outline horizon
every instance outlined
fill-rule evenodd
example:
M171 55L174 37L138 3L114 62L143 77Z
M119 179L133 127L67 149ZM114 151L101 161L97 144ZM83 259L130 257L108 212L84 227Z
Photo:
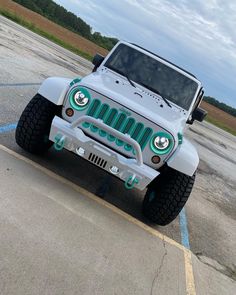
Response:
M177 2L160 0L156 9L156 0L151 0L148 4L141 0L123 0L127 3L121 5L119 1L115 0L111 3L107 0L103 0L103 5L97 3L93 0L86 1L86 3L79 0L53 0L58 4L77 15L92 27L92 32L97 31L106 36L116 38L137 44L160 55L197 76L202 83L205 90L205 95L210 96L236 109L234 82L236 74L236 56L234 48L236 47L236 35L234 31L233 12L236 11L236 4L231 0L220 5L217 0L211 0L206 3L202 0L187 3L183 0ZM227 21L223 22L216 16L221 14L225 15L227 13ZM158 42L153 42L154 38ZM125 11L122 7L126 7Z

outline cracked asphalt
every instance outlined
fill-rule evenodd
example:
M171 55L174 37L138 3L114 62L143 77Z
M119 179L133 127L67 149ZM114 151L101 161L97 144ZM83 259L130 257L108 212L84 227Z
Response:
M194 189L186 207L191 251L197 255L193 257L194 274L197 294L206 294L202 290L209 290L208 294L236 294L236 142L236 138L207 123L201 124L196 123L187 130L187 136L193 141L197 148L201 159ZM16 122L25 106L37 91L39 85L46 77L53 76L76 77L85 75L91 71L92 67L90 63L59 47L30 33L25 33L0 17L0 126ZM143 193L135 191L131 193L127 192L119 181L80 159L75 160L75 156L64 151L59 154L53 150L44 157L38 157L27 154L15 144L14 132L0 134L0 143L21 155L25 156L71 181L90 192L99 195L105 200L176 241L181 242L179 223L178 219L166 227L157 227L149 223L142 217L140 208L143 197ZM170 280L169 268L162 268L166 260L173 264L159 242L157 248L147 251L142 247L139 254L135 251L140 260L147 259L142 255L147 255L148 259L153 257L152 253L158 254L158 263L152 262L152 275L148 278L150 294L175 294L170 285L169 293L164 291L168 286L169 282L164 280L166 275ZM157 291L159 281L164 282L163 293ZM173 268L177 272L184 276L184 267L181 263L183 269ZM101 265L106 265L106 259L99 257ZM182 288L177 294L185 294ZM122 294L140 294L137 292L124 293ZM126 233L120 232L120 235L126 237ZM7 293L1 292L1 294L18 294L9 292ZM139 287L137 279L132 277ZM146 288L143 294L149 293ZM146 268L151 266L145 263ZM70 233L75 236L75 231ZM77 286L74 279L73 284ZM138 263L135 259L133 263Z

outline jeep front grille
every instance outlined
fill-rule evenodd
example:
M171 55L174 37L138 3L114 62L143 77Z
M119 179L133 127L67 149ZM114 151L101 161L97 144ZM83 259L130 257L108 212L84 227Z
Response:
M98 166L104 169L105 169L106 165L107 165L107 161L106 161L95 154L91 153L90 154L88 160Z
M125 113L114 108L110 108L109 104L102 104L100 100L94 99L91 103L86 115L96 118L101 119L104 123L113 128L125 134L129 134L132 138L138 142L143 151L151 137L153 133L152 128L146 127L140 122L136 122L136 120L130 116L128 117ZM97 127L85 122L83 125L84 128L89 128L93 132L99 132L100 136L106 137L110 141L115 141L118 146L124 145L124 147L127 151L132 149L130 149L129 145L126 145L121 141L108 134L106 134L98 129Z

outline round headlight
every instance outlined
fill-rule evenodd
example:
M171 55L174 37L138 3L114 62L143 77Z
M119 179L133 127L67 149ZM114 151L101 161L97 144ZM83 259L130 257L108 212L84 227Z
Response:
M85 89L81 87L77 87L71 91L69 95L69 99L71 107L76 110L81 111L85 109L89 104L90 100L90 96L89 92Z
M172 148L174 144L174 142L172 137L170 134L162 132L159 132L153 136L151 141L150 144L152 151L156 154L165 154L169 152Z
M159 136L155 137L153 141L154 145L157 149L164 150L167 148L168 148L168 147L170 143L169 139L163 136Z
M89 101L89 98L85 96L85 94L80 91L79 91L77 92L76 92L74 96L74 100L77 105L81 107L83 107L87 105Z

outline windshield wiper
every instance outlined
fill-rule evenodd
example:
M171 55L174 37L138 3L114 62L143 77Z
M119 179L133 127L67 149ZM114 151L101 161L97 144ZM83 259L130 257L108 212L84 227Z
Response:
M132 87L133 86L135 88L136 88L135 84L133 82L129 77L127 74L122 73L123 76L128 80Z
M167 99L160 94L159 95L170 108L172 108L172 106Z
M128 74L125 73L117 69L116 68L109 65L109 67L107 67L114 71L124 76L128 81L131 85L132 86L135 88L136 88L135 84L133 82L129 77Z
M150 86L148 86L145 84L141 82L138 83L140 84L146 88L159 95L170 108L172 108L172 106L166 98L162 96L160 92L159 91L155 89Z

